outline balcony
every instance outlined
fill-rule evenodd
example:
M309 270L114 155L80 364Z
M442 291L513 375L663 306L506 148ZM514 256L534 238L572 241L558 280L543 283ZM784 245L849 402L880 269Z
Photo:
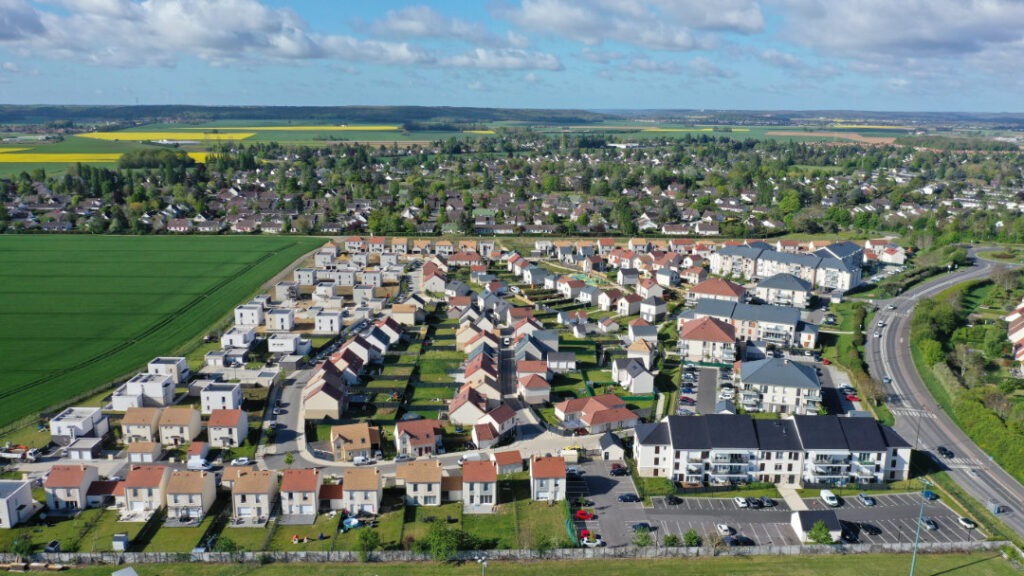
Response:
M701 472L703 468L702 465L698 464L690 464L686 467L686 471L689 473L697 473Z
M717 464L746 464L751 460L748 454L715 454L712 459L712 463Z

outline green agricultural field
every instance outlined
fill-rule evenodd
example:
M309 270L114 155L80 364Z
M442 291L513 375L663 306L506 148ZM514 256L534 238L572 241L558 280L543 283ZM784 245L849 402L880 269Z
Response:
M0 236L0 332L0 402L0 427L83 394L141 367L155 355L181 354L183 346L230 312L233 307L257 291L260 285L293 261L321 243L320 239L287 237L214 237Z

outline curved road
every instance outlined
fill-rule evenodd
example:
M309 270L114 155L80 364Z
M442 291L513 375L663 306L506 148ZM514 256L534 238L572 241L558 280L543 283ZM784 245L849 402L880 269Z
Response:
M989 276L1001 265L978 258L973 248L970 253L976 263L914 287L896 298L874 301L879 310L874 319L875 325L865 327L866 339L866 360L875 378L891 377L892 381L883 388L890 399L889 405L895 417L895 429L918 450L931 452L934 459L949 470L949 475L969 494L983 504L993 500L1010 509L999 517L1018 534L1024 535L1024 486L995 463L942 410L931 395L917 371L910 352L910 322L914 305L921 299L931 297L956 284ZM948 448L955 454L952 459L939 458L936 449L940 445ZM885 322L880 338L872 337L879 321ZM890 304L896 306L895 310L887 309Z

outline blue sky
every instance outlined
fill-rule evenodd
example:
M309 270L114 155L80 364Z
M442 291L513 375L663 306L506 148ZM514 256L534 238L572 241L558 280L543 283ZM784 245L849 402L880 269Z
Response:
M1015 0L501 0L432 2L225 0L0 0L0 104L431 105L542 108L624 109L649 108L810 109L1020 112L1024 81L1024 2Z

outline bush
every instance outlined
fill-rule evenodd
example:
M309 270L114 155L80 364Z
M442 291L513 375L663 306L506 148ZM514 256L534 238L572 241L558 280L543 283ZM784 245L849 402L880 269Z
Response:
M646 547L651 546L654 542L649 530L645 528L640 528L635 531L632 543L638 547Z
M702 544L702 540L695 530L692 528L686 532L683 537L683 542L685 546L690 547L697 547Z
M358 554L361 562L367 562L369 557L369 553L379 548L381 544L381 540L379 534L376 530L371 530L367 529L360 532L358 539L357 548Z
M818 520L807 533L807 540L809 543L822 544L833 544L834 542L832 537L824 521Z
M663 546L668 547L678 547L681 542L679 536L672 534L665 534L662 542Z

